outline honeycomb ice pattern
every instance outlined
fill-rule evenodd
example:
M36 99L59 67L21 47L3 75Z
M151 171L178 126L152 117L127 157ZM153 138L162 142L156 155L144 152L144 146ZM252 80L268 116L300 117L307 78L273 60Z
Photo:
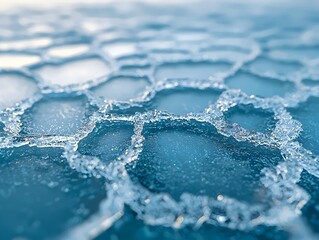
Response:
M0 239L125 239L213 239L309 239L317 239L319 230L319 150L319 49L318 6L314 3L278 4L219 3L204 1L196 4L161 5L140 3L75 6L52 10L19 9L1 13L0 24Z

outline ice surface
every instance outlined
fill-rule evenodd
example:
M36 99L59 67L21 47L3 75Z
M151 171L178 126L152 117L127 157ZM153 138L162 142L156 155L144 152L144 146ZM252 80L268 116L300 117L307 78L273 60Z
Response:
M305 170L302 174L301 179L299 183L299 185L306 189L311 195L311 199L304 208L303 211L304 217L306 221L308 221L313 231L317 232L318 234L319 230L319 203L318 205L319 199L319 183L318 178L315 177L311 175L306 171Z
M180 89L178 90L164 90L158 93L157 94L153 101L154 107L155 109L181 115L189 113L196 113L203 112L206 107L215 102L218 96L219 96L219 92L214 90L208 90L186 89Z
M9 50L13 50L32 49L45 47L49 46L52 42L52 39L50 38L44 37L40 37L38 38L34 38L9 41L0 41L0 50L5 50L3 51Z
M274 115L273 113L261 110L255 109L251 106L244 105L240 105L236 107L235 107L228 111L226 115L226 119L231 123L239 124L242 127L246 129L261 132L268 132L274 129L275 125Z
M92 214L98 210L98 204L105 196L104 185L103 180L99 179L85 177L73 170L69 167L66 160L61 157L62 149L52 148L21 147L17 148L0 149L0 154L0 209L1 213L0 218L1 226L0 239L9 239L21 237L25 238L36 239L50 238L59 236L62 232L70 227L75 225L86 219Z
M40 57L36 55L18 54L0 54L0 69L17 69L30 65L37 63L41 61Z
M110 79L108 82L100 84L100 85L92 89L92 91L94 95L103 97L106 99L110 100L123 101L127 101L131 99L134 99L138 97L144 92L146 87L149 83L147 79L146 78L136 77L117 77Z
M79 55L86 53L89 49L89 46L85 44L75 44L73 45L65 45L53 47L48 50L47 54L52 57L61 58L73 57Z
M118 5L113 3L101 4L71 5L67 8L35 10L29 9L0 12L0 239L6 239L140 239L283 239L318 239L318 179L319 175L318 128L319 79L318 42L318 4L310 1L286 3L271 1L230 3L201 0L201 3L176 4L172 2Z
M319 58L319 48L317 47L307 46L303 46L301 47L287 47L284 49L277 49L270 52L269 54L278 58L284 59L297 60L297 61L300 60L306 61L315 60Z
M261 76L257 76L251 73L241 72L231 77L226 80L226 84L231 88L240 89L249 94L264 97L281 96L290 91L294 90L294 83L286 81L282 81L272 78Z
M23 127L23 131L28 135L34 136L59 135L70 135L75 134L77 130L81 127L85 118L86 110L86 101L87 101L85 97L72 97L74 98L66 97L59 98L53 97L48 97L38 102L32 106L32 108L28 109L22 119Z
M0 81L1 85L0 92L0 110L2 110L6 108L13 107L18 103L21 101L32 97L38 90L37 84L31 79L20 74L12 72L13 73L5 73L0 75Z
M66 62L62 64L48 64L34 70L42 79L48 85L68 86L74 84L85 83L89 81L106 75L110 73L110 67L106 62L99 58L95 57L90 58L85 58L77 60Z
M222 73L226 71L230 68L230 64L226 62L209 62L205 61L199 62L193 62L189 62L167 63L159 66L156 70L155 75L155 79L159 80L170 79L179 79L183 78L196 79L207 79L212 76Z
M307 79L305 79L301 82L304 82L302 83L308 86L319 86L319 81L317 80Z
M129 55L133 55L137 52L135 44L130 42L119 42L121 43L108 44L103 47L102 50L111 57L114 58L118 58Z
M261 171L264 167L273 166L282 159L279 152L259 147L255 148L252 144L241 143L220 136L213 127L205 124L195 124L183 127L159 126L147 127L144 131L145 141L144 148L139 160L128 167L128 172L132 175L135 180L155 192L166 192L172 195L176 200L180 197L182 193L186 192L198 195L207 195L216 198L219 196L226 196L251 203L261 201L265 198L259 180Z
M296 62L291 62L276 60L265 58L259 58L246 66L250 69L255 72L257 72L260 74L264 74L272 76L279 76L288 77L301 70L302 66L300 63Z
M319 105L319 98L317 98L311 97L313 98L309 98L307 102L303 103L302 103L297 107L293 109L290 109L292 116L301 122L303 127L303 132L302 132L299 140L305 148L311 151L317 155L319 155L319 129L317 126L319 118L319 111L318 113Z
M126 125L122 123L103 123L98 125L90 135L81 141L80 140L78 150L80 154L88 155L98 157L105 162L109 162L117 159L120 155L124 153L127 148L130 144L131 137L133 134L133 127L130 125Z

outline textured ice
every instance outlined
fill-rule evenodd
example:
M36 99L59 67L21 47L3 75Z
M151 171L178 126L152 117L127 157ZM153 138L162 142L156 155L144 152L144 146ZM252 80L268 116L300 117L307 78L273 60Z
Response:
M0 69L17 69L34 64L38 63L42 60L41 59L40 57L36 55L18 54L10 54L4 53L6 54L0 54Z
M0 50L6 51L9 50L16 50L33 49L45 47L49 46L52 42L52 39L47 37L40 37L38 38L33 38L17 40L5 41L0 41Z
M313 152L314 154L319 155L319 129L317 126L319 119L319 98L317 97L310 97L306 102L302 103L297 107L289 110L294 118L300 121L303 127L303 131L300 136L299 140L305 148Z
M208 89L203 90L193 89L189 89L181 89L175 90L169 89L158 92L153 101L153 104L155 109L181 115L189 113L198 113L203 112L206 107L210 104L214 103L217 99L219 95L219 91Z
M310 87L319 86L319 81L318 80L306 79L305 79L301 82L307 86L312 86Z
M319 105L318 4L313 2L288 2L261 1L257 3L237 2L212 2L204 0L200 3L115 4L75 6L46 10L17 9L0 13L0 239L212 239L318 239L319 212L318 201L319 154L318 111Z
M81 83L85 83L89 81L97 78L102 77L110 73L110 66L106 62L101 59L97 57L90 57L76 60L72 60L62 64L47 64L35 69L35 71L43 80L45 84L50 85L67 86Z
M104 162L110 162L118 158L122 154L124 153L127 148L130 144L131 137L133 134L133 125L125 125L122 123L101 123L95 128L93 132L89 134L86 138L80 141L78 145L78 152L81 154L91 156L98 157Z
M251 70L260 74L262 74L270 76L276 76L289 78L301 70L302 66L299 62L283 61L273 59L265 58L259 58L254 61L249 64L248 64L247 68Z
M136 52L136 48L134 43L128 42L122 42L118 43L110 44L105 45L102 49L107 55L113 58L117 58L126 56L130 55L134 55Z
M304 171L301 176L301 179L299 185L303 187L306 191L310 193L311 197L311 198L307 204L303 209L304 219L309 222L309 224L313 231L317 233L319 232L319 203L318 205L319 199L319 183L318 178L315 177L310 174L306 171Z
M113 78L106 82L92 89L93 94L97 96L104 97L105 99L119 101L127 101L131 99L134 99L142 95L145 90L145 89L149 83L147 79L146 78L138 77L129 77L122 76L124 77L117 77Z
M231 67L230 63L224 62L212 62L204 61L194 62L190 61L188 62L165 63L157 68L155 72L155 79L159 80L172 79L181 79L185 78L194 79L207 79L222 73L226 71Z
M146 127L143 134L145 138L144 150L142 152L138 161L129 165L128 170L133 179L155 192L164 192L168 193L177 199L185 192L199 195L208 195L216 198L224 196L232 197L242 201L251 202L259 202L265 199L265 194L259 180L261 171L265 167L274 166L282 159L279 152L266 148L258 147L245 143L240 143L232 139L220 136L212 126L208 124L191 124L181 123L181 127L160 125Z
M256 109L255 109L250 105L239 105L229 110L226 114L226 119L230 122L234 124L237 124L246 129L255 131L260 132L267 132L271 131L275 128L275 124L276 122L274 119L274 113Z
M297 47L286 47L283 49L276 49L270 52L269 54L280 59L284 59L284 60L288 59L298 61L298 60L305 61L305 62L314 60L318 59L319 53L319 49L316 45L316 47L308 46L304 46L300 47L296 46Z
M142 220L137 220L132 212L128 211L125 216L115 223L110 230L104 233L97 238L97 240L110 239L114 238L120 240L130 239L135 240L145 239L158 240L162 239L169 240L173 239L180 240L191 239L189 240L206 239L214 235L214 239L223 240L233 239L234 240L240 240L244 239L255 240L261 239L270 240L288 240L290 235L282 230L277 230L270 227L258 227L252 231L246 232L224 228L221 228L205 225L196 231L190 231L187 229L183 229L179 230L162 227L157 227L145 225Z
M1 86L0 91L0 111L5 109L6 108L10 108L15 106L15 105L23 100L30 98L38 91L38 88L36 82L32 79L28 77L26 77L21 74L14 72L6 72L8 73L1 74L0 77Z
M231 88L240 89L249 94L254 95L261 97L266 97L281 96L285 94L294 90L294 83L286 81L282 81L277 79L263 76L259 76L251 73L243 72L238 72L237 74L225 80L226 84Z
M81 96L72 98L68 97L48 97L37 102L29 109L25 113L22 118L22 128L24 133L31 136L70 135L75 134L77 130L81 127L85 118L86 110L86 98Z
M89 49L89 46L85 44L74 44L72 45L63 45L50 48L47 52L47 53L50 57L61 58L65 58L72 57L86 53Z
M32 239L37 239L50 238L59 236L62 232L86 219L98 210L98 205L101 200L105 198L104 182L99 179L89 178L71 169L68 165L66 159L61 158L62 149L56 148L38 148L25 146L25 147L1 149L0 154L1 159L0 164L0 214L1 230L0 235L1 239L25 238Z

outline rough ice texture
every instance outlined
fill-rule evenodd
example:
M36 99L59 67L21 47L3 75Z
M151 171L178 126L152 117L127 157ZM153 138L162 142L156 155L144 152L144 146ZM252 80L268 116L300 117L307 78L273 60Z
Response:
M207 3L164 6L131 3L125 6L114 4L39 11L23 10L1 13L0 25L0 238L63 239L211 239L212 235L219 239L289 239L318 239L318 197L319 157L318 110L319 106L318 5L310 2L299 4L268 3L252 4L240 3L215 5Z

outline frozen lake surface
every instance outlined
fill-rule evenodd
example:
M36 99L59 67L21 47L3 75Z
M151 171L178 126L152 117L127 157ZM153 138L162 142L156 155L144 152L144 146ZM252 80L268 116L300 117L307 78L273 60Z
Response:
M237 1L201 1L196 3L179 4L139 3L119 3L75 5L46 9L17 9L1 12L0 19L0 239L90 239L135 240L236 239L319 239L319 5L308 1L246 3Z

